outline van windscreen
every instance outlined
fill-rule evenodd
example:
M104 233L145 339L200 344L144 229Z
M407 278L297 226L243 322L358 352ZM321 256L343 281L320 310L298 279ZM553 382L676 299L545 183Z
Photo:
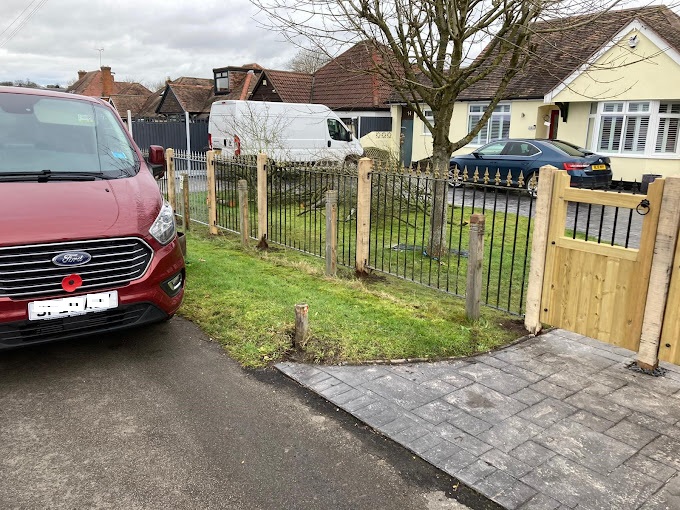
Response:
M133 175L139 171L140 162L127 137L113 113L106 107L79 100L30 94L0 93L0 174L41 173L48 171L53 175L64 174L91 174L106 178L115 178Z

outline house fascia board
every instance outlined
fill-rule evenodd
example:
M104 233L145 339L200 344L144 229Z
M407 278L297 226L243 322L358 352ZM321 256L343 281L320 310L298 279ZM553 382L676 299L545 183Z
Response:
M545 94L543 99L545 103L553 103L555 97L561 92L567 88L580 76L589 69L589 67L607 52L622 41L622 39L632 31L637 30L650 40L661 51L666 53L674 62L680 66L680 53L648 26L639 20L635 19L616 34L610 41L591 56L586 63L582 65L554 88Z

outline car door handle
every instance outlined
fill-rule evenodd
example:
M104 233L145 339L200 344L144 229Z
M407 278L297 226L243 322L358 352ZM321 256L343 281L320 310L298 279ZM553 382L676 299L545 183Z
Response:
M331 140L328 140L327 142L327 146L330 147L331 147Z

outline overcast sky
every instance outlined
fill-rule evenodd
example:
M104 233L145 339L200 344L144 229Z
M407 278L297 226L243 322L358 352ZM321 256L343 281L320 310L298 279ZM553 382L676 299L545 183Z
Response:
M135 80L149 85L169 77L173 79L183 76L212 78L212 69L217 67L236 66L255 62L265 67L282 69L298 50L282 40L282 35L259 29L254 17L257 11L248 0L89 0L0 0L0 81L30 80L43 85L58 83L64 85L77 78L77 70L93 71L99 68L101 47L101 64L110 66L118 81Z

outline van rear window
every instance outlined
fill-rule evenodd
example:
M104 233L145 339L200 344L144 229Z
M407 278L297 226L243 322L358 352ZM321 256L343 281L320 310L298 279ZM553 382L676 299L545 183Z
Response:
M78 100L26 94L0 93L0 172L31 172L36 171L101 173L109 177L132 175L139 170L138 158L114 113L105 107Z

